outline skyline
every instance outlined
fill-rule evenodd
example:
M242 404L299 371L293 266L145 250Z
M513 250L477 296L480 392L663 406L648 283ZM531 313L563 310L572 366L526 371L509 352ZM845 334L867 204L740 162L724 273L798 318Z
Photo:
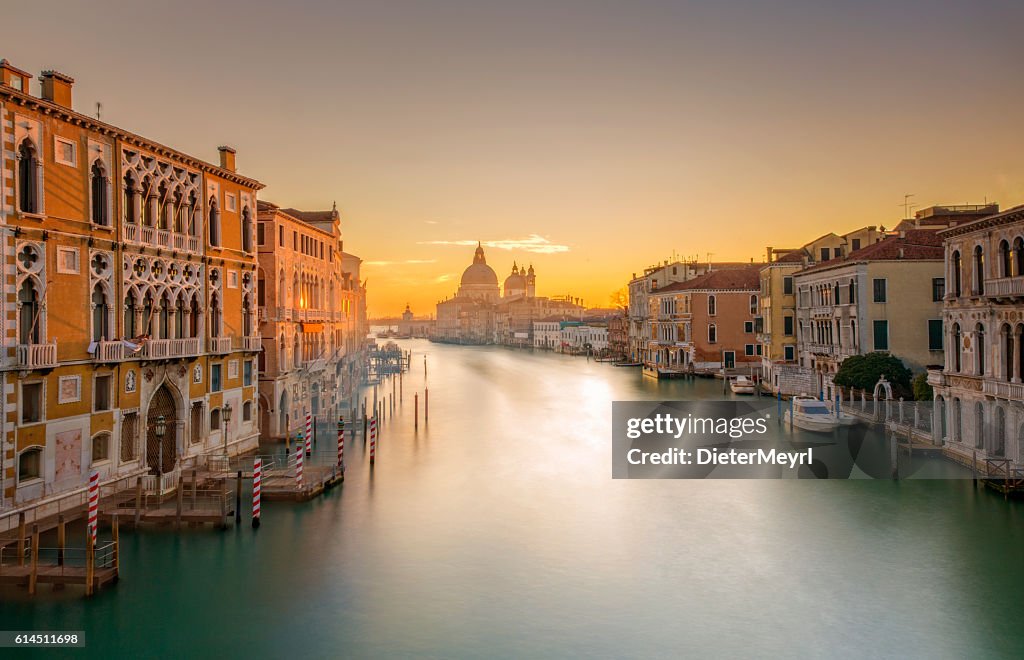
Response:
M1001 1L936 7L917 2L822 6L794 1L770 10L752 3L717 4L645 2L618 9L577 2L492 5L453 2L380 6L256 3L241 15L227 7L180 3L173 15L158 7L100 3L57 7L64 20L53 22L54 10L22 3L0 55L33 74L52 67L75 78L74 109L90 115L101 101L103 120L214 162L219 143L236 147L240 172L267 184L260 198L297 209L323 209L338 201L347 248L364 259L372 315L397 314L410 302L418 315L432 314L434 302L452 295L479 239L488 247L488 260L502 281L514 262L535 265L539 295L571 294L600 307L632 274L675 253L718 261L761 260L766 246L795 247L831 230L839 233L870 224L892 227L903 217L902 196L912 192L915 206L996 201L1005 209L1024 201L1024 166L1016 156L1024 144L1011 109L1024 100L1024 91L1011 86L1023 50L1012 34L1024 10ZM187 40L157 39L137 26L148 23Z

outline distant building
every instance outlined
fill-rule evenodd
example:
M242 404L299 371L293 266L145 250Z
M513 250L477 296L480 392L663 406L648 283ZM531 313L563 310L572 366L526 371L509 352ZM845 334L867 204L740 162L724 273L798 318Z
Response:
M622 358L626 357L629 352L629 319L626 314L626 310L621 310L621 312L613 316L608 319L608 334L609 352L613 357Z
M435 324L434 320L430 319L416 319L408 303L398 323L398 337L409 337L428 338L432 336Z

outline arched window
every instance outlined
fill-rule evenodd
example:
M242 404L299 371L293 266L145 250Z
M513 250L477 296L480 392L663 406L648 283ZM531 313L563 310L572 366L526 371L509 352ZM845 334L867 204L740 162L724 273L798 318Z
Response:
M285 339L282 333L280 337L279 346L279 357L278 355L279 362L278 371L282 371L287 370L287 357Z
M92 337L93 341L101 341L112 337L109 326L109 306L107 297L101 285L97 283L94 287L91 299L93 311L92 318Z
M853 348L857 348L859 343L857 333L857 323L855 319L851 319L850 324L851 341L851 345Z
M123 324L125 337L134 337L138 335L136 324L136 314L137 302L135 294L132 290L125 295L124 308L124 322Z
M1000 337L1002 345L1004 378L1007 382L1012 381L1014 365L1014 339L1013 330L1010 325L1004 324L1000 330Z
M144 295L143 302L142 324L140 330L142 334L152 334L154 311L154 303L151 292L147 291Z
M982 247L979 245L974 248L974 258L973 260L974 266L973 279L974 277L973 292L976 295L984 295L984 255Z
M717 329L716 324L708 324L708 343L717 343Z
M300 285L298 272L293 275L292 293L293 303L293 308L297 310L301 308L302 295Z
M211 296L210 309L210 337L219 337L221 334L221 313L220 302L216 293Z
M1013 275L1018 277L1024 275L1024 238L1018 237L1013 240L1013 257L1015 268Z
M18 201L20 211L24 213L40 213L38 175L39 161L37 152L35 147L29 139L24 139L19 146L17 155L18 165L17 169L18 175Z
M90 172L91 178L91 197L92 211L91 216L93 224L104 226L109 225L108 208L108 180L101 161L97 159L93 164Z
M33 280L30 276L24 280L19 290L18 296L19 316L19 344L36 344L41 343L40 320L41 309L37 290Z
M707 300L708 312L708 316L715 316L717 307L715 295L709 295Z
M159 338L166 339L170 338L170 317L172 308L172 304L167 293L161 294L159 316Z
M962 403L959 398L955 398L953 402L953 431L954 435L953 440L961 443L963 438L962 433Z
M248 422L252 420L252 402L247 400L243 403L242 412L242 421Z
M995 407L995 420L994 439L992 451L995 456L1005 456L1006 440L1006 417L1004 409L1000 406Z
M1012 277L1012 256L1009 242L1004 239L1000 242L999 247L1000 275L1002 277Z
M148 178L143 181L141 195L142 193L142 224L147 227L153 227L155 224L155 213L157 201L155 189L150 179Z
M180 189L175 192L174 199L174 210L173 208L174 220L173 229L175 233L182 234L186 232L188 225L188 208L185 202L183 194Z
M221 412L220 408L213 408L210 413L210 431L217 431L221 430Z
M947 411L946 402L942 396L935 396L935 404L937 408L937 413L939 422L940 440L944 441L948 439L948 422L946 417Z
M200 223L199 212L196 195L194 193L189 196L187 208L187 218L186 223L188 235L195 237L199 236Z
M249 337L253 335L252 310L249 295L243 296L242 309L243 337Z
M124 222L128 224L138 224L138 219L136 211L135 199L137 192L136 184L130 172L123 177L123 201L122 203L124 215Z
M220 215L216 199L215 197L211 196L209 202L209 216L208 220L209 230L209 241L211 246L220 246Z
M954 360L954 371L959 372L962 370L962 338L960 326L958 323L953 323L952 334L953 337L952 345Z
M171 217L173 213L173 206L171 196L167 188L165 183L161 183L158 190L156 205L156 212L158 228L162 230L168 230L171 226Z
M856 287L855 280L851 279L848 286L848 301L851 305L856 303Z
M250 212L248 207L244 207L242 214L242 240L243 250L246 252L251 252L253 248L253 231Z
M183 299L183 295L179 294L175 301L174 310L174 338L184 338L190 336L186 334L185 313L185 303Z
M41 478L42 474L41 470L42 466L42 447L30 447L20 453L18 459L18 482L22 483L29 480Z
M200 334L200 330L199 325L201 317L201 311L198 300L198 296L196 295L190 300L189 331L189 337L198 337Z
M982 402L976 402L974 409L975 424L974 435L974 444L975 448L983 448L984 444L985 429L984 408Z
M109 460L110 454L111 434L108 432L101 432L92 437L91 444L91 464L95 464L104 461Z
M959 297L962 295L962 263L961 254L958 250L953 252L951 259L952 273L954 296Z
M978 323L975 330L976 336L976 344L975 348L976 360L976 373L980 376L984 376L986 367L985 356L986 350L984 325Z

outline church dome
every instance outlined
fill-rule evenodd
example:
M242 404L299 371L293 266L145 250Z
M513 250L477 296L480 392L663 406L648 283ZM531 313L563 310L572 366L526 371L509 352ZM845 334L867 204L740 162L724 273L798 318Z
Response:
M477 285L483 285L497 287L498 283L498 279L494 270L486 264L486 261L482 247L478 244L474 258L474 262L464 270L461 280L461 287Z
M518 270L516 265L514 264L512 269L512 273L508 276L504 282L504 287L507 292L511 290L521 289L525 289L526 285L526 281L524 275Z

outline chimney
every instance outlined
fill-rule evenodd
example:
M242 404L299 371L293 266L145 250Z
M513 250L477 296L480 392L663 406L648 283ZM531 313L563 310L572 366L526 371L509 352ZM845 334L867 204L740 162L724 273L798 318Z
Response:
M53 70L42 71L39 79L41 84L41 96L44 100L52 102L70 109L72 106L72 87L74 83L74 79L69 76Z
M236 151L234 148L227 146L218 146L219 156L219 161L220 167L229 171L234 172L236 171L236 164L235 159Z
M904 260L904 248L900 247L898 251L898 258L902 260L903 258Z
M31 75L14 67L5 59L0 59L0 84L9 86L20 92L28 93Z
M770 263L773 261L773 249L770 245L767 248L767 262Z

